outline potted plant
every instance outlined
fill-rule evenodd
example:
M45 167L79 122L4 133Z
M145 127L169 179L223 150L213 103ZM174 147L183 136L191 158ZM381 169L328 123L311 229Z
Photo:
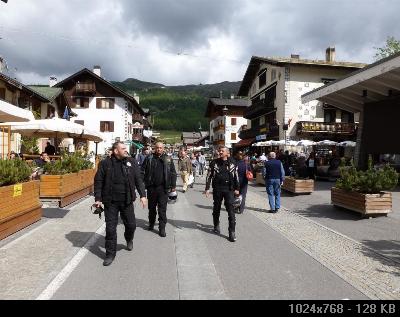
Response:
M341 177L337 182L335 186L331 191L332 204L341 207L361 213L362 216L371 215L377 215L381 214L386 215L392 211L392 195L389 191L394 189L397 185L399 176L393 168L387 165L380 169L374 169L372 165L372 160L370 157L367 171L359 171L353 166L347 169L341 169Z
M39 181L30 181L32 170L23 160L0 160L0 240L40 220L42 216L42 210L39 198Z
M93 189L95 171L92 164L87 156L82 155L82 154L78 152L72 155L64 155L60 160L46 164L44 168L44 175L41 176L40 183L40 199L56 199L60 201L60 207L64 207L88 195Z

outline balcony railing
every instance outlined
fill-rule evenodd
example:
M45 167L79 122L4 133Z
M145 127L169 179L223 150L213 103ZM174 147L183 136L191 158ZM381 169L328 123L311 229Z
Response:
M214 127L213 131L215 132L225 130L225 125L219 125L215 127Z
M219 146L217 145L225 145L225 141L224 140L220 140L219 141L215 141L214 140L213 145Z
M245 114L245 118L248 119L254 119L265 114L274 110L275 110L274 105L275 107L275 99L271 100L267 100L263 99L265 100L260 100L256 102L254 102L251 106L246 109Z
M75 86L76 92L85 93L92 93L96 92L96 86L94 82L86 82L82 83L76 83L76 88Z
M257 132L255 130L248 129L240 131L239 136L239 138L243 140L246 139L256 138L257 134Z
M328 123L308 122L297 122L297 129L298 133L321 133L344 134L355 134L357 129L357 124L353 123Z

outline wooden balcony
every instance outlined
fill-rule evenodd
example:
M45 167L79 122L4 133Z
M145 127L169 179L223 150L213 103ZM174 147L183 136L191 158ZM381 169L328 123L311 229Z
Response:
M245 129L247 130L241 130L239 134L239 138L243 140L255 138L257 136L257 132L255 130L249 129Z
M225 141L223 140L217 140L219 141L215 141L214 140L213 145L217 146L221 145L225 145Z
M258 117L266 114L270 112L275 110L275 99L268 101L264 99L265 100L260 100L255 102L249 107L245 110L245 118L248 119L254 119Z
M134 115L133 113L132 120L133 118L133 123L139 122L139 123L143 124L144 122L143 116L140 114L135 113Z
M76 88L75 86L76 93L96 93L96 86L94 82L85 82L79 83L80 82L76 83Z
M329 123L307 122L303 121L297 123L297 133L301 134L302 133L316 133L339 134L346 134L351 135L356 133L357 129L357 123Z
M220 131L224 131L225 129L225 125L219 125L215 127L214 127L213 131L215 132Z

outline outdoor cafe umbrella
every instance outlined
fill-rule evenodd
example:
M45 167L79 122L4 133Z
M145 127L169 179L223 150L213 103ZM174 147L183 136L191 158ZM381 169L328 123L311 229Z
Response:
M336 142L328 140L324 140L324 141L317 142L317 145L335 146L336 146L339 144Z
M32 112L23 109L10 104L2 100L0 100L0 122L26 122L34 119Z
M340 143L339 142L339 146L344 147L356 147L356 142L350 141L345 141Z
M91 141L102 141L103 139L102 135L98 132L87 129L83 126L73 122L57 118L52 119L36 120L26 122L13 122L4 124L2 125L6 125L11 126L11 131L28 137L49 138L57 138L61 139L68 138L80 138L85 139Z
M314 141L306 140L302 140L298 142L297 145L298 146L307 147L312 146L316 144Z

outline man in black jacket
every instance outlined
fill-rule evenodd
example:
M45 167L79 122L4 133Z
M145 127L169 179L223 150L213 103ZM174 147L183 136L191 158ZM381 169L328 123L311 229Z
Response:
M133 203L136 199L135 188L138 191L143 208L147 205L145 188L137 162L133 159L129 157L126 145L121 142L116 142L112 148L112 156L103 160L100 164L95 178L94 187L96 206L100 207L103 202L105 209L106 233L105 241L106 255L103 265L108 267L114 260L116 255L117 239L118 214L121 213L121 217L125 226L125 237L127 244L127 249L132 252L134 235L136 228L136 222Z
M213 212L214 232L220 235L220 230L219 221L222 201L224 200L225 206L228 213L229 227L229 241L234 242L236 241L236 235L235 231L236 223L236 219L233 206L234 197L239 195L239 185L237 167L233 160L229 158L229 150L226 146L219 149L219 158L212 161L210 164L209 170L207 175L205 195L208 198L210 194L209 190L212 182L214 203Z
M166 215L168 200L168 193L177 191L176 190L177 173L172 158L165 154L164 148L164 144L159 142L155 146L154 154L147 156L142 165L142 172L146 188L149 201L149 225L148 230L153 231L157 214L157 208L158 206L159 222L159 235L164 238L166 234L165 228L168 220Z

